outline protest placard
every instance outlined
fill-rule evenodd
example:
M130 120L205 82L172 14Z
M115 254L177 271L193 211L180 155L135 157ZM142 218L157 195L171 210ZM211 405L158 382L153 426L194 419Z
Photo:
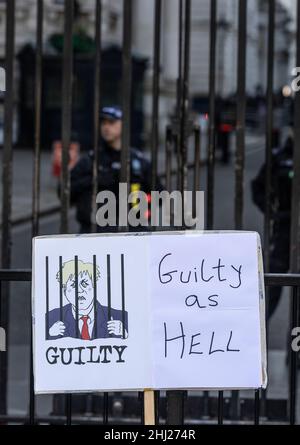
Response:
M255 232L188 232L181 232L108 235L65 235L35 238L33 242L33 280L34 384L36 393L84 392L156 389L228 389L265 387L267 382L266 365L266 348L264 314L264 291L260 239Z

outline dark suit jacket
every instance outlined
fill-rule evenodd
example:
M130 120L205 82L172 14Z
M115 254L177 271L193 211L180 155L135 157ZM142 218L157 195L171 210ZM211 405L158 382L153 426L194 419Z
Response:
M60 309L58 308L52 310L47 314L46 315L46 327L47 325L47 316L48 314L48 325L50 329L54 323L61 320L65 325L66 329L63 336L50 336L48 331L46 334L46 339L48 340L52 339L52 340L65 337L72 337L76 338L76 321L73 315L72 309L72 305L68 304L62 308L62 320L60 318ZM107 329L108 315L108 307L101 305L98 301L96 310L98 314L94 323L93 331L91 339L100 338L122 338L122 336L117 336L113 334L109 334ZM122 321L122 311L111 308L111 316L113 320L117 320ZM126 331L128 332L128 314L126 310L124 313L124 323Z

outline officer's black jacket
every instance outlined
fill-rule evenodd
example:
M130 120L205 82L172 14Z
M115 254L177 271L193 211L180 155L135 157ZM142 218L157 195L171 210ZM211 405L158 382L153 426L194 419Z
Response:
M292 183L293 171L293 143L290 137L282 148L273 149L272 153L271 176L271 189L270 193L271 217L274 222L274 231L289 232L290 228L291 208ZM257 176L251 183L252 194L252 198L254 202L263 213L265 212L265 191L266 165L264 164L261 168Z
M91 151L82 156L70 173L70 195L71 205L75 205L77 210L77 221L81 224L81 232L89 232L91 225L91 202L93 186L93 171L94 153ZM107 190L112 191L118 199L121 165L121 151L114 150L104 143L99 151L98 191ZM151 164L139 150L132 148L130 151L130 174L131 184L135 183L139 184L139 189L147 193L151 193ZM158 181L156 190L163 190Z

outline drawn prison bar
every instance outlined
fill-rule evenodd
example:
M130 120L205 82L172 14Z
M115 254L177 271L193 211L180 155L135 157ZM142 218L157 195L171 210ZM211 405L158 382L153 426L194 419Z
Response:
M121 310L112 308L111 271L111 256L107 253L106 258L107 290L107 307L100 303L97 298L97 281L100 276L100 271L97 265L97 260L96 255L93 255L93 263L83 263L76 254L73 260L63 263L63 257L59 256L58 272L56 276L59 286L59 308L50 309L49 262L49 257L45 256L46 290L46 339L56 339L64 337L72 337L87 340L98 338L116 337L126 339L128 335L128 315L125 309L125 285L124 262L124 254L121 254L120 259L121 285L120 283L121 305ZM89 291L90 301L88 298L87 307L84 311L80 306L80 303L84 304L86 298L82 296L82 287L86 288L86 296ZM89 315L93 312L94 317L93 322L89 329L88 325ZM64 295L70 303L64 306ZM69 280L70 276L74 276L74 280ZM82 326L80 330L80 320L82 320ZM68 280L72 282L67 285ZM85 281L81 278L85 276ZM91 304L94 306L90 309ZM90 306L88 302L91 301Z

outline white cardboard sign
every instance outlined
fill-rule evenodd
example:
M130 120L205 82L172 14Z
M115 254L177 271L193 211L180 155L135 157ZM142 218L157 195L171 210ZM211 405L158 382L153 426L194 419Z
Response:
M166 389L225 389L265 387L267 382L263 271L259 235L254 232L199 232L189 231L114 235L66 235L35 238L33 242L33 283L34 377L36 393L80 392L117 390Z

